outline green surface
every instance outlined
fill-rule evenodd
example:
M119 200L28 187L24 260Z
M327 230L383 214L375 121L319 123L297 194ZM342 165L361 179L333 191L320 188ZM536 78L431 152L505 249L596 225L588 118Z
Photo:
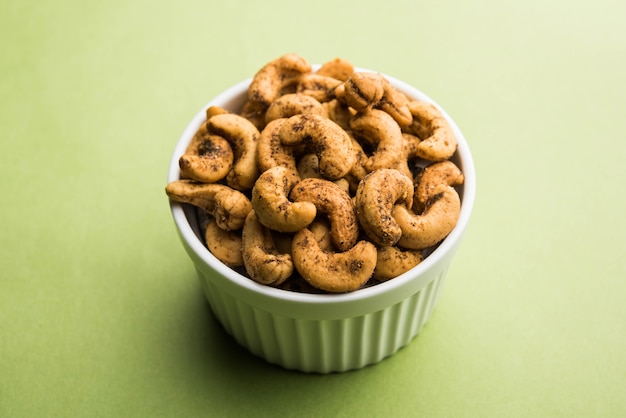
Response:
M247 416L609 417L626 415L626 297L624 163L626 156L626 52L626 3L606 0L573 3L554 0L514 2L411 1L353 2L120 1L95 2L6 0L0 3L0 190L0 417ZM436 313L418 338L392 358L361 371L323 376L286 372L249 355L225 335L208 310L193 268L177 238L163 189L172 148L188 120L217 92L252 74L266 62L286 52L296 52L316 63L340 56L412 83L444 106L464 132L472 148L478 173L478 192L473 220L451 269Z

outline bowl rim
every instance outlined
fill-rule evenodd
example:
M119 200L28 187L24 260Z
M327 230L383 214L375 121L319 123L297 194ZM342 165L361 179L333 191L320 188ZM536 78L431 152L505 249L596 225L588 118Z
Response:
M401 80L378 71L398 89L414 99L431 103L439 109L450 124L458 143L456 154L465 178L462 188L461 211L456 225L439 246L418 265L412 269L390 280L350 292L333 294L316 294L291 291L260 284L228 267L211 254L204 244L194 232L184 211L183 204L170 200L170 209L180 236L191 251L205 263L211 267L232 285L245 291L277 301L308 305L321 305L354 303L378 297L384 294L390 295L388 299L393 298L400 300L411 295L425 286L431 280L426 273L450 254L454 252L468 224L474 204L476 191L476 176L473 158L468 144L463 134L455 122L441 106L417 88ZM252 76L235 84L221 92L208 102L188 123L178 140L171 158L167 182L179 179L179 171L178 160L185 150L193 135L206 117L205 110L212 105L227 107L228 102L245 100L244 94L252 81ZM365 68L355 67L355 71L376 72ZM417 280L424 275L425 280ZM404 295L401 299L396 295Z

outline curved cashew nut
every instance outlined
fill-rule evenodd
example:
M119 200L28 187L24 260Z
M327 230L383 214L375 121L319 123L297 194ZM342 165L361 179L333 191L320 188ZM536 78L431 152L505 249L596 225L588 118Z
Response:
M400 126L408 126L412 121L413 117L408 107L409 100L405 95L400 92L383 76L377 73L355 72L345 84L345 90L343 93L346 103L358 111L363 112L376 108L383 110L393 117Z
M253 186L258 174L258 169L256 160L257 144L258 138L260 134L258 130L250 121L243 117L236 114L218 114L207 120L207 129L209 133L221 136L234 145L235 161L231 170L226 177L227 184L232 187L238 190L249 190Z
M316 99L320 102L326 102L335 98L335 88L344 82L334 78L322 75L318 73L312 73L310 74L306 74L301 77L298 83L296 90L297 93L304 94Z
M279 135L281 126L287 119L280 118L272 121L268 123L261 133L257 145L257 160L258 168L261 173L271 168L278 166L285 167L297 175L297 167L294 152L294 147L285 145L282 143Z
M403 234L400 227L392 216L394 206L401 203L410 208L412 204L414 190L412 180L395 169L379 169L368 174L359 184L355 197L355 202L359 223L368 237L375 243L381 246L388 246L395 245Z
M184 203L188 203L205 210L214 217L219 227L226 230L236 230L242 228L246 216L252 209L252 205L250 201L244 194L225 185L200 183L188 180L178 180L168 183L165 189L166 193L172 200Z
M310 202L314 204L318 213L322 213L326 215L330 222L331 234L332 240L336 248L340 251L345 251L354 246L358 239L359 229L353 202L349 194L338 185L327 180L315 178L306 178L294 186L290 193L290 198L295 202Z
M268 107L260 103L249 100L247 100L242 106L238 114L251 122L257 129L257 130L262 131L266 125L265 120L265 114Z
M212 105L214 106L210 106L205 110L206 118L207 120L216 115L221 114L232 113L226 109L219 106Z
M227 140L219 136L210 134L207 129L207 124L204 122L195 134L185 152L179 159L180 174L182 178L187 178L207 183L214 183L226 177L233 165L234 155L231 146Z
M223 263L231 267L243 266L242 245L242 233L240 230L234 231L228 231L220 228L214 218L210 218L206 226L205 235L205 242L210 252Z
M293 272L293 262L290 253L278 253L270 230L261 224L256 215L253 209L246 218L242 233L242 255L245 268L250 278L259 283L269 285L279 285L290 277Z
M259 103L266 107L279 97L285 88L295 85L301 76L312 71L311 65L302 57L295 54L286 54L264 65L254 76L248 90L248 94L249 100Z
M451 161L444 161L431 164L423 170L416 180L417 186L415 191L417 203L425 205L428 200L434 196L438 185L444 184L455 187L464 183L464 176L460 169Z
M315 236L307 227L295 233L292 245L292 256L295 267L303 278L316 288L330 292L347 292L359 289L369 280L375 268L376 262L376 247L370 241L360 241L347 251L336 253L323 251L320 246Z
M291 93L280 96L272 103L267 110L265 116L265 122L268 123L275 119L286 118L299 114L316 114L324 117L328 117L326 110L318 100L308 95L300 93Z
M350 126L349 123L351 118L355 115L355 111L346 104L342 102L337 99L333 99L322 103L328 117L330 119L338 125L345 130L350 130Z
M319 159L320 174L325 178L332 180L344 177L350 170L354 162L354 156L351 138L341 127L329 119L316 115L305 114L292 116L281 126L279 134L282 143L287 145L310 144Z
M320 179L324 177L322 177L319 171L319 159L316 154L305 154L298 160L296 165L298 173L301 179L312 178L316 178ZM350 188L350 184L348 178L343 178L332 181L343 190L349 194Z
M315 205L310 202L291 202L288 197L289 193L299 180L296 174L282 166L277 166L267 170L260 175L252 190L252 204L259 222L268 228L281 232L295 232L307 226L315 219L317 212Z
M439 161L449 159L456 152L457 142L450 125L438 108L432 104L426 102L412 101L407 105L413 118L413 121L408 128L422 140L417 146L416 153L421 158L432 161Z
M373 155L365 162L365 169L370 172L382 168L392 168L400 170L406 175L411 175L408 168L407 159L404 152L401 128L393 118L387 113L381 110L374 109L365 113L358 114L350 121L350 125L353 131L357 136L366 140L371 144L376 144L376 149Z
M320 67L316 73L317 74L333 78L338 80L345 81L349 79L354 72L354 68L353 64L349 61L345 59L340 58L336 58L332 60L325 63Z
M393 208L392 215L402 231L402 235L396 244L404 248L418 250L427 248L440 242L449 234L456 225L460 212L460 198L456 191L451 186L440 184L431 190L432 196L426 203L425 208L420 214L416 214L403 205L398 205Z
M373 278L381 282L394 278L416 266L423 261L423 255L421 251L415 250L407 250L401 249L395 246L386 246L378 249L376 267L373 274Z

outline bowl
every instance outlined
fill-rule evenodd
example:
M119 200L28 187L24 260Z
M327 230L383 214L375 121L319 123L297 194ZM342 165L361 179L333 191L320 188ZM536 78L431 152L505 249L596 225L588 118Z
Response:
M170 201L171 212L182 244L195 266L210 308L227 333L250 352L272 364L288 369L316 373L344 372L375 364L391 356L415 339L428 321L440 297L452 259L459 247L472 211L475 195L475 170L471 153L463 134L447 113L430 98L414 87L393 77L383 74L395 87L413 99L430 102L439 107L451 126L458 142L457 151L451 159L464 172L465 182L459 189L461 200L460 216L454 229L420 264L405 273L385 282L351 292L339 294L313 294L290 291L259 284L223 264L209 252L203 242L197 211L192 206ZM169 169L168 182L180 179L178 161L194 134L206 117L205 110L210 105L220 106L234 112L238 111L245 101L251 77L228 88L205 105L186 126L173 152ZM357 67L356 71L371 71Z

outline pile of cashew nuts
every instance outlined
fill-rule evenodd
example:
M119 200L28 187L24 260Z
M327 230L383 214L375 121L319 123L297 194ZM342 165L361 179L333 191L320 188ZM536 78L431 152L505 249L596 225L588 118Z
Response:
M324 63L316 70L298 54L286 54L266 64L253 76L245 104L237 113L214 105L206 109L206 120L199 128L179 161L181 179L167 183L166 192L170 199L197 206L207 247L220 261L259 283L289 290L311 292L347 292L394 278L419 264L453 229L459 217L461 202L455 187L464 183L463 173L450 159L456 151L457 143L450 125L436 106L407 97L379 73L357 71L349 61L340 58Z

